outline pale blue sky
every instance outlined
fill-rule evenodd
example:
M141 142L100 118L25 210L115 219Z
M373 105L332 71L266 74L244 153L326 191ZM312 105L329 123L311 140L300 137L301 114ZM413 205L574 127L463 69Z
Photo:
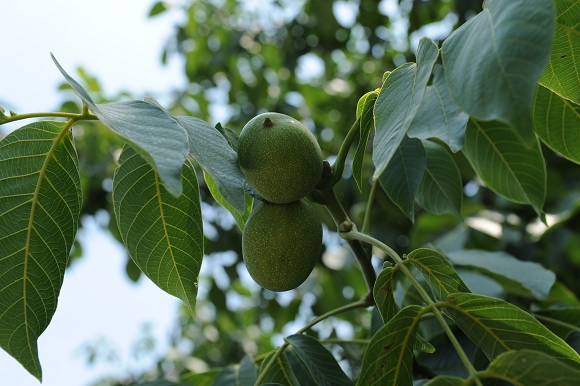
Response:
M107 94L111 95L120 90L128 90L140 99L145 93L152 95L163 103L172 88L182 85L185 81L179 61L172 61L168 67L160 67L159 58L163 44L171 32L177 14L167 14L151 20L146 17L154 0L85 0L81 1L61 0L3 0L1 8L0 35L2 58L0 62L0 105L19 113L55 110L61 100L55 88L63 79L49 57L51 51L67 71L74 76L79 65L99 78ZM122 374L127 367L142 367L147 364L131 359L132 344L140 337L143 323L151 322L153 334L160 343L166 343L169 329L175 317L179 301L159 289L147 279L142 278L137 285L129 282L124 273L125 256L121 246L89 219L81 236L86 255L66 273L56 313L51 323L39 340L39 353L44 375L43 386L84 386L107 374ZM87 368L78 350L85 342L95 342L102 337L118 349L121 358L116 365ZM25 371L20 364L0 348L0 384L15 386L36 386L40 383ZM27 123L22 121L10 125L8 129L15 129ZM163 353L166 348L159 346L158 352Z

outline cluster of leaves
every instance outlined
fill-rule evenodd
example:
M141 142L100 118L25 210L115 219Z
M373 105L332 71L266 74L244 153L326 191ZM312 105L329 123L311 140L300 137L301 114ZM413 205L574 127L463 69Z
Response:
M368 242L390 256L396 264L386 263L373 288L377 315L354 332L364 340L340 343L350 377L345 374L334 357L313 334L287 336L283 347L274 353L268 334L261 338L258 357L243 357L239 365L217 368L242 358L243 349L232 347L228 355L216 358L213 371L181 375L181 384L252 384L259 382L289 385L352 384L351 376L361 384L409 384L432 378L427 384L465 384L493 378L520 384L570 384L580 377L578 349L578 298L556 276L536 263L522 262L502 250L520 257L537 255L574 288L569 259L556 257L577 255L578 243L574 233L578 191L577 168L561 156L580 164L574 133L578 125L578 79L569 79L576 41L579 9L565 2L527 1L487 1L483 11L445 40L440 50L429 38L420 40L415 63L403 64L380 78L381 88L363 95L355 111L361 137L352 164L353 179L359 189L367 186L364 173L374 172L368 208L395 204L413 226L405 241L402 231L390 232L401 218L389 223L380 218L395 210L366 211L364 223L371 236L355 232L341 232L341 237ZM47 122L32 123L7 136L0 144L1 272L0 345L40 379L36 340L52 316L81 211L81 188L77 156L69 130L78 119L97 119L128 143L121 152L112 183L112 205L123 242L138 268L164 290L182 299L192 315L195 311L199 273L204 243L196 164L203 168L205 186L214 199L232 213L241 230L252 205L236 163L236 135L231 131L179 113L182 103L168 112L152 99L96 104L86 91L59 66L68 83L86 106L67 123ZM326 294L347 284L364 294L364 283L347 269L338 273L321 269L318 286L324 289L314 307L317 315L367 306L366 300L343 306L346 295L333 304ZM230 323L234 320L245 326L261 318L259 309L245 316L227 307L224 293L214 284L208 291L210 300L226 318L212 322L222 330L237 330ZM250 36L238 29L240 46L254 55L282 45L267 27ZM338 106L338 95L327 92L328 98L313 102L307 115L337 117L324 109ZM260 93L241 62L235 64L244 80L237 86L251 90L251 95L268 95L268 107L276 101L275 92ZM207 38L193 40L195 47L215 47L225 40L198 24L194 30ZM558 215L559 224L544 235L533 232L533 221L547 221L544 211ZM226 64L200 62L210 57L192 54L189 76ZM464 180L471 187L484 184L499 196L480 189L466 205L463 201ZM321 39L329 34L318 30L292 46L303 56L311 35ZM364 154L374 126L373 169L365 165ZM403 260L380 240L412 250ZM479 231L484 220L500 226L500 235ZM307 96L317 84L289 83ZM214 57L235 60L236 44L231 51ZM297 297L285 309L295 312L302 303ZM549 171L559 168L555 182L548 184ZM302 29L321 26L306 17ZM248 291L233 284L235 293L249 297ZM281 331L285 320L277 317L274 331ZM268 294L270 311L280 300ZM222 16L235 26L244 19ZM361 1L359 18L367 10L368 2ZM348 344L362 345L365 351L347 349ZM452 320L453 335L440 312ZM362 94L375 85L368 78ZM429 241L438 250L419 248ZM250 334L241 333L235 338L247 341ZM332 338L323 343L336 348ZM350 147L351 134L344 145Z

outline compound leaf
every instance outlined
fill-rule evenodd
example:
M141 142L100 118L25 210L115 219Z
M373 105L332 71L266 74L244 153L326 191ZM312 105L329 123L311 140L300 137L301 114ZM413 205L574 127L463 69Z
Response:
M65 270L78 226L82 198L77 154L72 141L72 135L65 123L48 121L32 123L12 132L0 141L0 346L16 359L35 377L42 381L42 372L38 356L37 339L46 328L55 312Z
M130 256L143 272L160 288L183 301L194 316L197 291L197 283L203 255L203 237L199 189L194 168L189 159L185 162L183 170L184 190L180 198L167 193L163 187L158 175L135 150L126 144L119 159L120 166L116 169L113 180L113 202L118 226L124 243Z

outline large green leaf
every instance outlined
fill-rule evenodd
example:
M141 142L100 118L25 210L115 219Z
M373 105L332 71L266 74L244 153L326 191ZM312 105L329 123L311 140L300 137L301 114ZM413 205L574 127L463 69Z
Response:
M182 192L182 185L181 170L189 151L187 135L183 127L164 110L154 104L139 100L96 104L88 94L59 64L53 56L53 60L59 70L76 93L93 112L105 126L131 144L136 151L151 165L158 174L165 188L174 196L179 196Z
M25 126L12 132L0 141L0 346L16 359L35 377L42 381L42 373L37 351L37 339L46 328L55 312L65 270L78 226L82 198L77 155L69 128L60 122L37 122Z
M353 159L352 168L353 177L355 180L360 191L362 191L362 170L364 158L369 137L371 132L374 127L374 114L373 116L374 105L379 94L379 90L374 90L363 95L359 100L357 106L356 116L359 120L360 128L359 132L360 136L359 142Z
M420 140L414 138L410 138L405 136L386 168L379 178L379 182L389 197L413 223L414 221L414 206L415 196L424 175L427 160L423 146Z
M422 141L426 156L426 164L425 171L417 192L416 199L418 204L429 212L440 215L448 213L460 216L463 196L463 189L460 172L454 160L445 148L431 141Z
M310 371L304 362L300 358L291 345L285 349L286 356L294 374L300 386L318 386L312 377Z
M580 105L575 104L566 99L561 97L542 86L538 86L536 97L534 104L534 123L535 131L542 140L547 145L552 149L573 162L580 163L580 138L578 135L578 129L580 126ZM578 87L580 90L580 83Z
M463 147L464 141L464 133L469 116L459 108L451 96L445 78L445 72L443 67L439 66L434 73L433 84L426 88L424 97L413 121L407 133L409 137L423 139L434 138L438 138L445 142L453 152L457 152Z
M406 63L393 71L384 82L374 108L376 132L373 145L373 159L375 166L374 179L378 178L384 171L403 139L418 109L422 99L435 62L439 52L437 45L427 38L421 38L417 52L417 63Z
M254 386L257 379L257 370L251 358L247 354L238 365L229 366L219 373L213 382L213 385L220 386Z
M211 194L215 201L231 213L235 220L240 230L243 232L245 225L245 223L248 218L250 214L252 209L253 199L249 194L245 194L245 209L243 213L240 213L232 206L229 203L224 197L220 191L217 185L211 176L204 170L203 173L206 184Z
M365 352L357 385L362 386L390 386L412 386L413 348L415 342L415 331L420 319L423 308L415 304L404 308L398 313L374 335Z
M537 139L533 141L532 148L528 147L518 139L514 131L504 124L497 121L489 122L481 122L470 118L465 135L465 143L463 151L468 160L477 174L490 189L516 203L530 204L541 215L546 193L546 168L543 156Z
M565 340L571 331L580 331L580 307L576 307L561 307L537 311L535 314L542 323L557 335Z
M438 252L427 248L423 248L412 251L407 257L407 261L419 269L431 289L433 294L437 301L440 301L447 298L450 293L463 292L470 292L468 288L464 283L446 257L442 255Z
M376 305L379 311L384 323L388 323L395 314L399 312L399 308L394 298L394 294L395 284L393 278L395 272L395 268L390 266L385 266L378 276L375 282L373 292Z
M163 188L158 175L130 146L125 146L119 160L120 166L116 169L113 180L113 202L118 226L124 243L132 259L151 280L163 290L183 300L191 313L195 315L198 276L203 256L203 235L199 191L195 171L191 162L187 159L183 169L183 194L177 198L167 193Z
M481 348L489 358L492 360L505 351L529 349L539 351L552 356L576 368L580 368L580 356L560 338L527 313L516 306L501 300L484 296L467 293L450 294L445 307L447 313L471 340Z
M211 369L203 373L186 373L180 377L179 381L188 385L195 386L212 386L215 378L218 377L216 376L224 370L221 369Z
M265 375L262 384L279 384L283 386L301 386L293 372L293 371L284 352L282 352L276 359L274 364ZM276 353L270 353L262 362L260 369L260 376L265 371L265 367L267 364Z
M554 27L554 10L553 1L539 0L485 0L483 11L471 19L451 34L442 44L442 56L446 74L447 83L454 101L468 114L479 120L500 120L515 128L518 135L527 143L531 144L534 140L532 114L532 106L537 83L549 59Z
M466 383L464 379L452 376L438 376L430 380L423 385L424 386L460 386L465 384Z
M576 368L571 367L556 359L541 352L529 350L522 350L520 351L510 351L499 355L482 375L484 377L498 378L512 383L518 386L549 386L576 385L580 380L580 371Z
M309 336L301 334L297 334L284 338L291 344L295 351L308 368L313 378L319 386L346 386L354 384L346 375L340 367L333 355L317 340Z
M243 215L246 210L246 202L244 192L245 179L238 165L237 154L229 144L223 135L215 128L206 122L194 117L186 117L180 116L176 118L185 129L189 138L189 150L190 154L212 178L225 200L239 213Z
M378 275L373 289L373 293L376 305L382 319L383 323L387 323L400 311L399 307L394 298L394 275L398 267L393 267L386 265ZM417 334L413 349L416 350L428 353L432 353L436 350L428 341L421 336Z
M556 28L554 34L552 49L549 62L540 79L539 83L555 92L556 94L580 104L580 2L573 0L555 0L556 10Z
M481 250L457 250L446 254L451 262L455 265L472 268L489 276L504 286L505 289L509 292L542 300L547 297L553 284L555 283L556 276L553 272L534 262L522 261L504 252L493 252Z

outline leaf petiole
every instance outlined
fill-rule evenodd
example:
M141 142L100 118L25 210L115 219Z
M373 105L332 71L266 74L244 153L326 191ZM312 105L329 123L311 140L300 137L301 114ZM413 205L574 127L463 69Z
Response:
M74 119L75 121L84 120L99 120L96 116L88 112L88 108L83 107L83 111L81 114L61 112L40 112L34 113L18 114L7 117L3 117L0 121L0 125L20 120L33 118L52 117L57 117L70 119Z
M335 185L342 177L345 162L350 148L354 140L360 129L360 118L357 119L352 126L349 131L342 144L336 159L332 166L333 172L333 185Z

